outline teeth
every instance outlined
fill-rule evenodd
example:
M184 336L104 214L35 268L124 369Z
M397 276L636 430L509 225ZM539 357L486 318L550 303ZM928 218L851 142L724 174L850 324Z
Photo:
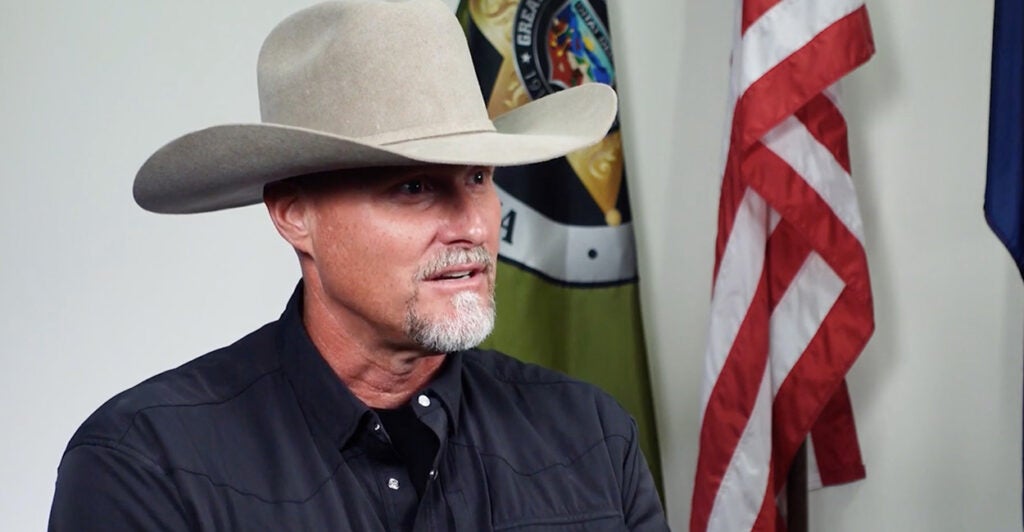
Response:
M467 277L470 275L470 272L459 272L457 273L451 273L442 275L441 278L450 279L459 279Z

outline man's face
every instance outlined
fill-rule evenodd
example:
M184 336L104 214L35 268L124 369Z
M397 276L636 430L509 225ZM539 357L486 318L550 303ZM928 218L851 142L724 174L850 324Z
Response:
M304 192L311 206L310 250L327 308L338 326L361 341L403 349L413 348L433 352L449 352L477 345L492 331L494 316L493 296L500 216L500 205L492 178L493 168L431 165L423 166L348 171Z

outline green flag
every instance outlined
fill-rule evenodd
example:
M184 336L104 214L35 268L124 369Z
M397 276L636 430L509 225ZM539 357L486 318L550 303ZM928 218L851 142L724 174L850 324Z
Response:
M635 250L618 121L601 143L546 163L497 169L496 178L502 203L501 251L497 275L497 324L486 345L521 359L553 368L594 384L614 395L636 419L641 433L641 445L656 480L661 485L660 463L638 297ZM457 14L465 27L478 77L492 118L541 96L584 83L597 82L614 86L615 80L607 12L604 0L462 0Z

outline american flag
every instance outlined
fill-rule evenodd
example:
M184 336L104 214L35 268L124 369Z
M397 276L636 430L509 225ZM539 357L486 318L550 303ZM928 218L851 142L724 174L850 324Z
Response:
M820 472L820 483L828 485L864 478L845 376L874 329L871 293L861 220L851 176L845 120L837 102L837 82L874 54L871 30L863 0L742 0L737 16L731 68L729 132L720 201L710 325L701 408L700 450L697 464L690 525L692 531L773 530L784 527L776 504L797 449L810 436L810 461Z

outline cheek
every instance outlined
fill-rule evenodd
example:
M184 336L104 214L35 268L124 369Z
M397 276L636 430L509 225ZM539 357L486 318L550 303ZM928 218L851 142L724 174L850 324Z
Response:
M398 288L411 282L418 267L417 259L423 245L415 240L416 233L413 229L401 224L383 221L387 218L370 212L357 217L333 224L325 234L321 245L325 250L334 277L350 277L370 290L382 290L386 288Z

